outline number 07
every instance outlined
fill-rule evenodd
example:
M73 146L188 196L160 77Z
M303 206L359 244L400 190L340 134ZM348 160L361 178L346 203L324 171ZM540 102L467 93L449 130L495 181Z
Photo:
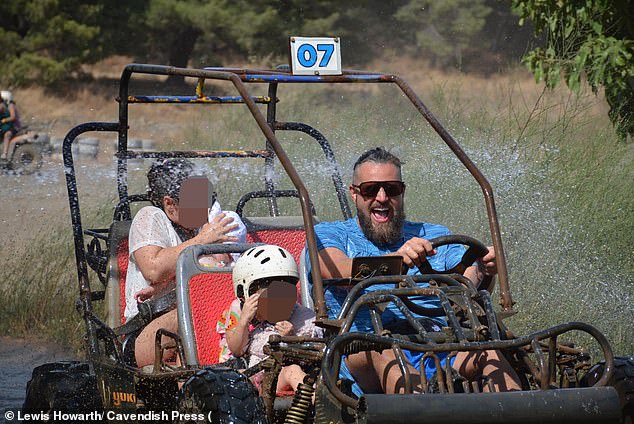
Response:
M331 44L317 44L317 49L310 44L302 44L297 51L297 58L301 65L308 68L313 67L316 63L319 55L318 52L323 52L319 63L319 67L327 67L334 51L334 46Z
M340 42L338 37L289 37L289 44L292 73L296 75L342 75L341 64Z

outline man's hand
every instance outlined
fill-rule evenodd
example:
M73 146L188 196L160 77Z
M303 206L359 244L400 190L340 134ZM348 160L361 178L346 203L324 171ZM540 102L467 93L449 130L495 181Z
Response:
M478 261L478 265L480 269L484 276L491 277L496 275L497 273L496 257L495 252L493 246L488 246L489 253L488 253L482 258Z
M477 260L477 261L474 265L469 267L465 270L464 275L474 283L476 287L482 286L484 288L491 288L492 278L497 274L496 257L493 246L488 246L488 253L483 257Z
M248 298L244 303L241 314L240 320L245 326L252 321L255 316L256 312L257 312L258 302L260 295L261 294L257 293Z
M411 268L415 266L420 267L423 263L427 261L426 257L435 255L438 252L432 246L431 241L422 238L414 237L404 243L395 253L396 254L402 256L404 264Z
M280 321L275 324L275 330L282 336L287 336L292 335L294 331L294 327L292 323L288 321Z

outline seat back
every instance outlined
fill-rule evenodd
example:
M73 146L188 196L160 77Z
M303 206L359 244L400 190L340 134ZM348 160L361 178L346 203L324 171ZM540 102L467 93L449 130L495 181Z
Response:
M232 269L228 267L207 267L199 263L200 256L214 253L243 252L254 246L250 244L237 243L220 245L199 245L191 246L182 251L177 261L176 272L177 311L179 332L185 353L185 360L187 365L208 365L218 363L220 351L220 336L216 331L216 325L235 297L233 290L232 277Z
M311 309L314 309L314 302L312 296L312 286L309 281L308 269L306 259L306 247L304 247L300 254L299 265L299 269L300 279L299 284L300 302L302 305Z
M242 218L247 228L247 244L237 244L194 246L184 249L177 262L176 282L179 305L179 331L185 350L187 365L207 365L217 363L220 355L220 336L216 331L217 323L226 318L225 314L235 297L232 283L231 268L208 268L199 264L198 259L200 255L207 254L215 249L232 249L236 251L245 251L252 247L254 242L278 245L288 250L299 264L305 242L305 234L302 217L254 217L256 218ZM301 300L301 295L298 291L298 300Z
M218 321L222 320L225 312L235 298L232 281L232 272L211 272L194 275L189 282L190 298L192 313L192 321L194 333L196 337L196 345L199 364L206 365L218 363L220 354L220 336L216 330Z
M276 245L288 250L293 256L298 264L299 263L301 252L304 247L306 238L304 228L303 221L301 216L287 216L283 217L262 217L242 218L247 228L247 243L262 243Z
M106 323L112 328L117 327L124 323L125 297L125 284L129 258L128 239L131 220L125 220L123 221L116 221L111 225L108 235L108 249L109 255L108 259L107 282L105 293L106 317Z
M198 264L198 257L193 258L194 252L189 252L180 270L177 264L177 280L181 276L183 288L187 293L186 300L191 316L181 318L187 322L185 329L191 333L181 335L191 335L194 340L192 351L196 351L195 358L196 364L214 364L218 362L220 350L219 344L220 338L216 331L216 324L223 319L223 315L228 309L234 297L231 272L231 268L209 268ZM116 327L124 323L126 276L129 261L128 236L131 221L119 221L113 223L109 235L109 246L108 285L106 289L107 309L107 323L112 327ZM247 242L273 244L283 247L290 252L299 264L305 243L305 234L302 217L256 217L243 219L247 229ZM307 304L299 291L298 298L302 304ZM300 282L297 289L306 285ZM179 332L181 325L179 312ZM235 244L222 246L239 246Z
M306 275L301 266L303 260L306 237L303 220L302 216L286 216L282 217L260 217L242 218L247 228L247 242L252 243L262 243L280 246L289 251L300 266L300 281L298 284L298 301L303 305L312 308L312 299L310 293L304 293L303 287L308 287L306 279ZM317 218L313 217L316 224L318 222Z

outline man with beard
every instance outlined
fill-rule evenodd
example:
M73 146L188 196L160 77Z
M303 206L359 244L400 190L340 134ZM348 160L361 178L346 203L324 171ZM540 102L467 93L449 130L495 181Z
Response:
M466 248L460 245L448 245L433 249L429 240L452 233L445 227L437 224L410 222L405 219L404 206L405 184L402 180L400 159L381 147L363 153L353 166L353 181L349 188L351 196L357 208L357 217L344 221L321 223L315 226L320 267L323 278L351 278L352 258L364 256L401 256L410 276L419 273L419 267L427 262L437 271L460 271L476 285L496 274L495 253L490 246L488 254L466 270L457 268ZM397 360L391 348L380 352L364 352L348 356L342 365L342 376L356 380L353 390L358 396L362 393L397 393L404 390L404 379L397 365ZM521 387L519 379L504 357L497 351L480 352L460 352L451 360L453 368L469 379L485 376L493 383L495 391L517 390ZM328 287L324 293L330 319L336 317L347 294L347 289L340 287ZM404 317L391 301L381 316L384 328L396 330L404 325ZM349 331L374 332L368 308L362 308ZM420 381L418 366L424 353L405 351L413 382ZM445 317L422 317L421 322L427 331L440 331L446 324ZM439 307L439 300L434 297L420 297L411 299L420 306ZM425 371L429 381L435 373L433 358L425 358ZM370 286L365 292L394 288L393 284ZM439 354L443 367L448 354Z

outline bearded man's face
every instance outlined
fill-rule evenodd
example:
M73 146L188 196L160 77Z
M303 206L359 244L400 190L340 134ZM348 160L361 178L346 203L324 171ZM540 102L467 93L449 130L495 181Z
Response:
M401 181L401 174L399 168L391 163L365 162L358 166L354 175L354 184L350 186L350 192L357 209L358 218L360 227L368 239L377 246L383 247L391 245L401 240L403 223L405 219L403 193L391 196L387 193L385 187L381 187L374 196L363 196L359 189L360 184L371 182L390 182Z

